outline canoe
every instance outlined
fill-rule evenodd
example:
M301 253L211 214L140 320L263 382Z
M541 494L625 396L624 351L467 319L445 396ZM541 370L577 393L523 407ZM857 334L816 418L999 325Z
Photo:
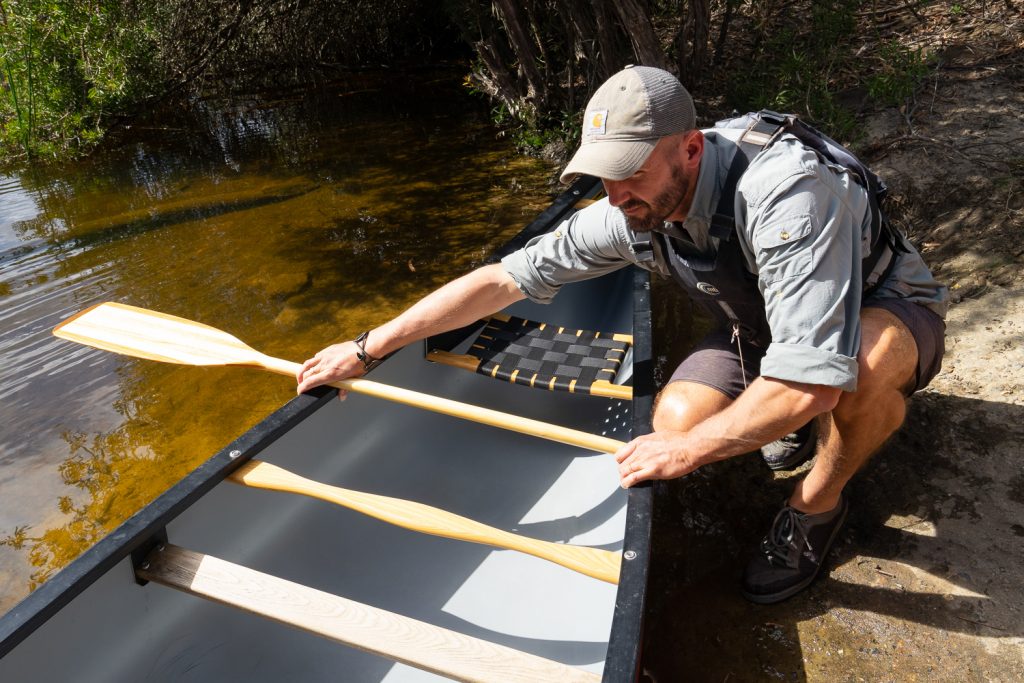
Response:
M606 453L352 392L342 403L333 388L322 387L289 402L204 463L41 586L0 619L0 681L276 681L581 680L634 681L638 676L650 543L651 487L619 488L615 460ZM517 303L504 313L573 330L605 330L633 334L633 343L613 382L632 385L632 400L525 386L425 360L437 340L404 348L371 373L374 382L622 441L649 430L651 396L648 281L645 273L632 268L564 288L551 306ZM540 554L411 529L327 500L236 484L241 472L258 461L270 463L347 499L373 493L402 511L418 503L417 519L438 519L443 527L455 515L493 531L546 542ZM593 179L581 179L493 258L556 226L598 189ZM571 546L587 547L615 560L616 577L600 579L542 555ZM468 330L445 336L446 348L465 349L474 339Z

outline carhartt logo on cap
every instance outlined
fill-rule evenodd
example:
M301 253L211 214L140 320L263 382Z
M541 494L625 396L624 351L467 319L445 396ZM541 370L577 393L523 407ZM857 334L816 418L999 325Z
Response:
M584 133L585 136L605 135L606 129L608 110L587 111L587 127Z

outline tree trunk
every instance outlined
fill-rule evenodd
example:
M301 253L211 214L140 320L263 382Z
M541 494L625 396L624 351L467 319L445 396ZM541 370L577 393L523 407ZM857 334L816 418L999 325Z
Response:
M616 0L613 5L618 15L624 30L631 42L637 63L647 66L662 68L666 67L664 53L655 34L649 17L641 4L636 0Z
M596 30L595 35L598 52L602 67L602 79L607 77L620 70L627 64L636 61L631 49L623 38L623 32L618 23L618 14L613 6L609 7L609 0L595 0L593 4ZM597 84L591 86L596 89ZM615 0L610 0L613 5Z
M692 88L699 84L703 72L708 66L709 45L711 14L711 0L683 0L684 7L680 9L685 15L685 19L675 39L678 66L681 80L687 87Z
M474 72L473 77L482 90L505 105L513 117L518 118L523 117L522 106L522 100L524 96L517 82L511 75L511 71L507 66L508 61L503 53L502 45L491 35L474 43L474 48L483 63L485 68L483 72Z
M518 62L519 79L525 86L521 91L521 95L537 113L545 111L549 98L548 87L538 67L537 48L530 36L527 26L524 26L524 18L516 3L512 0L492 0L492 5L501 20L510 44Z
M486 92L504 104L515 119L532 126L560 119L564 113L575 112L604 80L628 64L641 64L666 68L668 62L652 25L645 0L492 0L487 4L468 2L459 4L460 25L472 32L474 25L480 32L471 39L480 60L480 66L471 78Z

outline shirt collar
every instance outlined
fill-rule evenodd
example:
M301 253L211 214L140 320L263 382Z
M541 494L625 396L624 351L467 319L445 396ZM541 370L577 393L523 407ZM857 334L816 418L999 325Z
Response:
M726 155L723 151L720 138L713 134L705 134L705 142L694 197L684 225L689 230L696 228L706 231L719 201L723 183L728 171Z
M698 245L707 244L710 223L718 204L724 182L728 172L728 164L731 159L722 145L722 140L716 133L705 133L705 142L693 200L686 219L681 225ZM673 224L666 222L663 227L656 230L670 236L676 236L677 230ZM712 243L718 243L715 239L711 238Z

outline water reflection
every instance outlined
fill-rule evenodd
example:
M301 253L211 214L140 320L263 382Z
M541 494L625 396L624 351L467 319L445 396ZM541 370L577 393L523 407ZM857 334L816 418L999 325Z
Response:
M0 609L4 610L140 507L292 395L293 382L253 370L170 366L114 356L52 338L49 330L69 315L102 300L115 300L217 325L271 355L301 361L326 344L380 323L431 289L476 265L548 203L545 166L517 156L495 136L480 105L459 92L457 75L438 80L375 82L369 75L329 91L199 103L193 112L139 127L88 160L64 168L59 175L31 174L0 180L0 476Z

